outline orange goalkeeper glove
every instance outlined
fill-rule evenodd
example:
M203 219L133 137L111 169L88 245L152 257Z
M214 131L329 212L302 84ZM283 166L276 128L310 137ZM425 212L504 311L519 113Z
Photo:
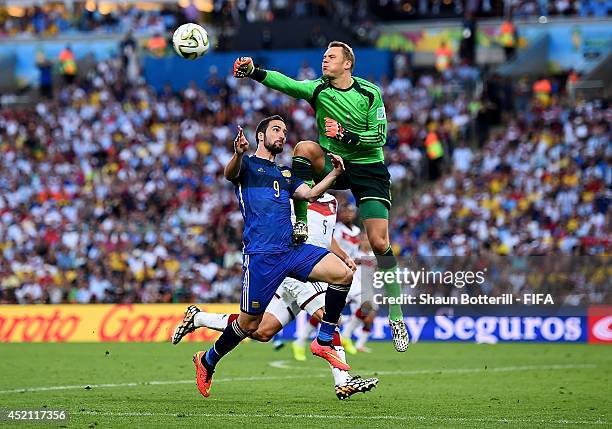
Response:
M251 57L240 57L234 61L233 73L234 77L239 78L249 77L255 70L255 66Z
M337 121L329 117L325 117L325 135L330 138L338 140L346 144L358 144L359 140L359 136L355 134L344 129L341 124Z

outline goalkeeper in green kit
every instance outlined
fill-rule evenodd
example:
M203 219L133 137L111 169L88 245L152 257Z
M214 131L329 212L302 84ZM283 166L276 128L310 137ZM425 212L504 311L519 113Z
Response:
M321 78L315 80L297 81L275 71L267 71L255 65L250 57L239 57L234 64L234 76L238 78L249 77L267 86L299 99L307 100L314 109L319 132L319 143L308 141L299 142L294 149L292 172L311 186L323 178L333 167L329 153L343 157L346 171L337 179L333 189L350 189L355 197L370 244L376 256L379 270L394 272L398 266L390 244L388 225L389 211L391 207L390 176L385 164L382 146L386 143L387 123L381 92L377 86L363 79L351 75L356 61L351 47L341 42L331 42L323 56ZM408 348L408 336L400 304L389 304L390 325L396 350L403 352ZM296 242L305 242L308 236L307 219L307 203L294 201L296 220L293 234ZM394 281L384 283L387 297L400 297L400 287L393 275Z

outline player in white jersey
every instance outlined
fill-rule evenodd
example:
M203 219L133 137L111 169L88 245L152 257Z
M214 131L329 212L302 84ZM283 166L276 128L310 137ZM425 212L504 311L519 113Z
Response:
M334 233L334 237L343 250L352 258L356 260L359 249L361 229L356 225L354 223L357 215L355 206L351 205L345 205L339 210L338 217L339 222L336 226Z
M331 199L323 196L322 204L310 204L307 211L308 223L314 225L309 234L307 242L321 247L328 248L346 262L349 267L356 271L356 265L353 258L338 243L334 238L337 216L337 200L330 194ZM320 313L316 313L324 304L324 292L327 285L313 284L318 290L316 297L312 295L311 288L296 280L286 279L279 291L285 290L280 294L282 300L286 301L286 293L288 289L301 290L303 295L311 295L311 299L301 300L309 305L301 307L311 315L308 323L298 327L296 339L292 344L293 353L296 360L301 361L306 361L306 341L309 340L321 320ZM297 294L293 291L289 296ZM274 306L270 304L269 309Z
M273 338L281 329L292 321L303 309L320 321L324 311L326 284L306 282L306 283L290 278L286 278L278 289L273 299L266 309L261 323L256 331L249 336L256 341L266 342ZM336 223L337 201L332 195L326 193L315 202L309 203L307 215L310 228L308 242L329 249L338 256L352 269L356 270L356 263L338 245L333 238L333 231ZM237 314L206 313L193 305L188 307L183 320L176 328L172 340L174 344L178 343L184 336L200 327L207 327L215 330L222 331L236 318ZM375 378L362 379L358 376L351 376L348 372L334 368L330 366L335 382L335 393L340 400L345 399L356 393L369 391L377 385L379 379ZM341 344L339 333L334 334L334 345L341 358L345 359L344 350Z
M361 233L361 229L354 224L356 217L356 210L354 206L344 206L339 213L339 222L334 233L334 237L338 243L358 264L347 299L352 314L343 323L344 327L342 339L346 352L354 355L358 351L368 352L366 343L370 335L374 319L378 307L372 301L363 301L362 288L362 279L372 277L376 266L374 257L366 237ZM352 340L353 333L360 325L362 328L355 345Z

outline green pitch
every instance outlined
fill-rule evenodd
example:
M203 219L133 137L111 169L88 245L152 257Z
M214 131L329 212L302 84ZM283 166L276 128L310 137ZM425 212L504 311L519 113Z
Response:
M332 378L327 366L321 359L312 357L303 363L293 361L288 346L276 353L269 344L245 343L220 363L209 399L201 397L195 385L192 353L202 348L195 344L114 344L1 344L0 349L0 409L68 409L71 418L65 427L225 428L230 427L334 427L394 428L403 427L481 427L485 428L548 427L610 427L612 423L611 397L612 350L609 346L548 344L508 344L486 345L450 343L418 343L402 355L394 351L390 343L371 343L374 353L350 357L354 374L380 377L379 386L368 394L359 394L340 402L334 395ZM0 423L2 427L49 427L48 424Z

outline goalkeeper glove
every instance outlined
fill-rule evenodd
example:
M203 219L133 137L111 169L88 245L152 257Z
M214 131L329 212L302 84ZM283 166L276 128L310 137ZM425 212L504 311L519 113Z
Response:
M243 78L252 75L255 69L255 66L251 57L240 57L234 61L233 73L234 77L239 78Z
M329 117L325 117L325 135L330 138L336 139L346 144L358 144L359 140L359 136L349 131L345 130L339 122Z

